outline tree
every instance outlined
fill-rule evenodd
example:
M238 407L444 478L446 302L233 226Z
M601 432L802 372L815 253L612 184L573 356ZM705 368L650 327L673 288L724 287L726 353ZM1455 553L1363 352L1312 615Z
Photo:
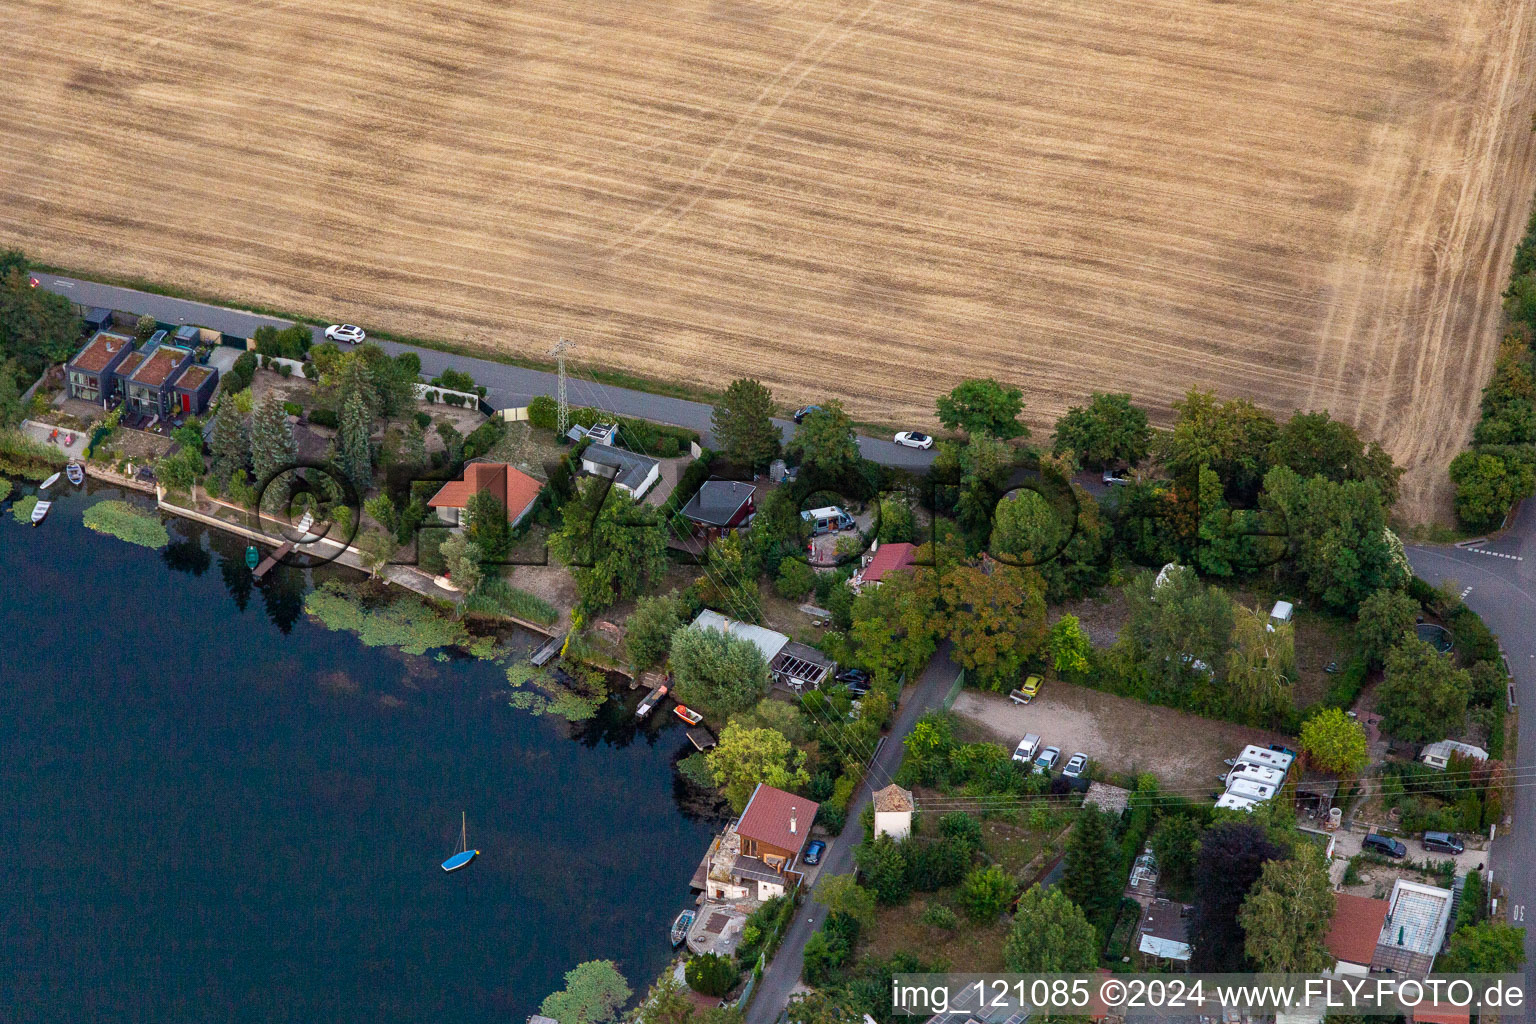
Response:
M1372 593L1360 603L1356 633L1357 649L1371 667L1382 665L1389 650L1401 641L1405 635L1413 633L1420 609L1419 602L1397 588L1382 588Z
M663 659L669 651L673 634L683 626L681 603L674 592L666 595L642 596L637 600L635 610L626 622L624 640L626 653L632 666L638 671L650 667Z
M660 975L643 1000L639 1009L639 1020L645 1024L691 1024L694 1014L694 1005L670 969Z
M1287 467L1276 467L1265 476L1262 503L1276 514L1288 538L1292 569L1299 576L1309 595L1338 611L1352 615L1364 599L1377 590L1406 582L1407 567L1399 558L1387 524L1382 498L1375 484L1359 481L1337 484L1321 476L1304 480Z
M0 265L0 361L10 358L15 360L23 376L28 379L36 378L49 364L65 361L74 352L78 344L80 322L68 299L43 288L31 288L25 260L12 250Z
M8 428L17 425L23 417L24 411L17 383L19 368L14 359L4 359L0 364L0 429Z
M590 609L601 609L618 600L630 600L648 589L666 570L666 536L655 509L638 503L620 489L609 489L606 481L594 478L584 481L576 498L562 506L562 526L551 534L548 547L558 560L572 568L583 604Z
M500 564L506 560L511 548L511 533L506 505L497 495L487 489L471 495L464 508L467 520L466 535L481 549L485 562Z
M956 659L985 684L995 689L1012 680L1046 637L1044 587L1037 573L995 563L989 572L977 565L960 566L946 573L940 582L941 628L954 645Z
M251 458L254 475L259 486L280 470L293 466L297 459L298 451L292 428L279 396L274 392L269 392L255 408L251 428Z
M1336 708L1324 708L1313 714L1302 726L1299 743L1306 753L1311 767L1340 776L1350 776L1365 766L1368 760L1367 739L1364 728L1355 720L1348 717L1343 710Z
M762 611L757 582L760 572L755 553L745 542L739 532L733 532L711 541L704 556L705 570L697 585L700 598L705 605L724 609L736 618L748 622L760 622Z
M1095 806L1085 804L1079 812L1068 840L1061 891L1080 908L1088 919L1107 931L1119 902L1122 868L1118 846L1113 840L1106 816Z
M367 570L375 578L388 562L396 550L396 545L392 537L386 532L369 530L361 534L355 542L363 568Z
M396 416L416 402L415 386L420 375L420 359L414 352L407 352L392 358L375 344L366 343L351 354L367 366L373 391L373 415L388 419Z
M813 893L814 899L834 913L844 913L855 919L865 928L874 924L876 905L874 894L858 884L854 873L826 877L818 882Z
M854 850L855 861L870 890L881 905L895 905L905 902L910 897L911 887L908 861L902 850L889 834L880 834L872 840L867 840Z
M424 429L419 423L413 421L407 425L402 441L400 454L402 463L413 469L419 469L427 465L426 436Z
M731 721L721 733L717 746L708 752L708 762L717 785L737 813L744 809L757 785L761 783L783 790L791 790L809 783L809 775L805 768L806 753L796 749L784 735L774 730L749 728ZM810 821L802 823L809 830Z
M342 406L338 435L337 468L352 485L359 497L366 494L372 484L372 451L370 445L371 422L363 393L353 390L345 396Z
M879 587L867 588L854 599L851 610L852 624L849 635L860 661L880 681L893 681L903 673L914 675L936 649L935 592L930 573L919 571L888 574Z
M1178 418L1172 431L1160 438L1163 462L1177 476L1191 476L1203 465L1216 471L1229 495L1252 497L1267 468L1268 449L1278 433L1278 428L1272 416L1244 398L1218 403L1213 392L1190 390L1184 399L1172 404Z
M446 574L456 588L467 594L477 589L483 578L482 562L483 554L480 548L461 533L455 532L443 541L440 551L444 562Z
M1010 905L1018 891L1018 883L999 865L994 863L983 867L975 868L964 877L957 895L957 903L972 920L982 923L992 922Z
M1303 413L1298 411L1279 430L1269 449L1268 458L1272 465L1288 467L1304 478L1323 476L1336 483L1367 481L1376 485L1382 496L1384 507L1391 508L1396 502L1398 479L1402 472L1378 442L1364 443L1352 425L1331 419L1327 411Z
M1536 482L1530 461L1509 459L1485 450L1470 450L1461 453L1451 462L1449 473L1455 488L1454 508L1458 517L1468 529L1485 530L1497 528L1515 502L1531 495Z
M781 562L778 575L774 584L775 590L780 596L789 600L797 600L801 598L813 588L815 581L815 573L808 563L796 558L786 558Z
M1264 864L1280 856L1283 851L1269 840L1264 830L1257 823L1220 823L1207 831L1202 841L1197 863L1197 888L1190 931L1193 950L1191 964L1192 970L1211 973L1231 973L1244 970L1244 944L1238 914L1249 891L1261 876Z
M1326 865L1317 847L1305 842L1298 844L1291 859L1273 859L1263 865L1259 881L1244 901L1239 917L1245 936L1244 950L1261 971L1279 973L1313 973L1327 969L1336 961L1325 945L1335 901Z
M435 425L435 431L443 443L447 459L450 466L457 466L463 461L464 437L448 420L440 420Z
M674 693L679 701L691 706L697 706L722 717L748 709L761 700L771 686L771 678L766 660L756 646L749 641L711 629L684 626L672 635L670 665L675 682Z
M1459 733L1463 725L1472 681L1467 671L1456 667L1452 659L1414 636L1406 636L1390 650L1385 660L1384 678L1377 690L1377 709L1382 714L1381 730L1409 742L1428 742Z
M1077 616L1065 613L1051 628L1046 643L1053 667L1058 674L1069 675L1079 675L1088 671L1092 654L1091 640L1083 629Z
M615 1018L617 1010L631 997L631 990L614 963L608 960L593 960L581 964L565 974L566 987L546 997L540 1007L540 1013L553 1018L563 1024L605 1024Z
M992 378L966 380L936 401L938 418L945 427L972 435L985 433L1003 439L1029 436L1029 430L1016 419L1023 410L1022 392L1018 388L1006 387Z
M1193 884L1196 859L1200 850L1202 829L1199 823L1187 814L1167 814L1159 821L1150 838L1150 843L1162 883L1173 890L1181 891Z
M1225 670L1235 615L1233 603L1223 590L1203 584L1191 568L1178 566L1168 572L1159 585L1151 572L1140 573L1125 589L1130 614L1117 644L1123 654L1140 665L1153 684L1157 695L1188 708L1196 687L1210 683Z
M1490 920L1474 925L1460 927L1454 932L1446 949L1435 964L1437 974L1472 973L1513 973L1519 971L1525 960L1524 945L1525 928L1511 926L1504 922Z
M135 340L141 344L149 339L158 328L158 321L153 315L145 314L138 318L135 328Z
M735 986L740 976L740 970L731 958L712 953L707 953L688 959L685 969L685 980L693 990L707 996L722 997L728 994Z
M398 524L398 512L392 500L385 494L380 494L366 499L363 504L363 509L366 514L374 519L387 532L394 533Z
M251 439L244 420L232 400L221 401L215 415L214 428L210 443L212 454L212 473L215 478L226 481L236 472L244 472L248 467L251 456Z
M1036 883L1020 897L1004 950L1005 966L1011 972L1032 974L1083 973L1095 970L1098 965L1098 944L1093 926L1089 924L1081 909L1059 890L1044 890Z
M779 455L781 444L780 428L772 422L774 407L771 391L757 380L739 377L730 384L712 412L713 434L731 461L739 465L761 469Z
M1094 392L1087 407L1072 407L1058 420L1055 427L1053 449L1058 454L1070 454L1084 467L1099 469L1119 464L1134 465L1146 458L1150 450L1152 434L1145 411L1132 404L1130 394Z
M1272 622L1267 612L1236 605L1227 670L1227 683L1231 711L1248 724L1274 725L1292 706L1290 680L1295 668L1294 645L1294 625L1289 622Z
M862 460L855 438L851 419L838 401L828 401L819 409L809 414L798 427L785 449L787 455L798 464L825 480L839 480L852 476L857 470Z
M878 524L876 539L881 543L912 542L916 534L916 528L911 506L903 495L899 494L882 498L878 506Z

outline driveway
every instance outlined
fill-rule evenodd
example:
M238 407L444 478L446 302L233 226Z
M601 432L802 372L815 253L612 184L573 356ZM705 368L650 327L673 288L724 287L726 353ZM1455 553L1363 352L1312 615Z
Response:
M1040 734L1044 745L1060 747L1063 760L1080 751L1109 772L1155 774L1165 791L1177 791L1199 801L1222 789L1218 777L1227 770L1224 762L1251 742L1264 746L1284 739L1278 734L1233 723L1221 722L1055 680L1048 680L1035 700L1028 705L1015 704L1005 695L965 689L951 708L957 715L974 723L1011 752L1026 732Z
M864 784L859 787L848 809L847 824L841 836L831 839L822 859L821 876L845 874L853 870L852 848L862 841L861 814L870 801L871 790L887 786L898 770L905 750L901 742L922 714L942 704L960 671L949 659L949 646L946 642L930 660L914 686L909 687L889 734L876 754ZM826 917L826 908L815 902L808 893L773 960L768 964L746 1016L746 1024L774 1024L798 985L802 971L804 945Z
M86 307L99 306L152 315L164 323L201 325L230 335L250 337L259 326L288 327L290 321L244 311L45 273L37 273L41 286ZM408 351L418 354L424 372L429 378L448 368L463 370L488 389L487 400L498 408L522 406L532 397L557 393L554 373L382 340L377 343L392 355ZM588 405L615 413L698 430L706 444L712 444L711 405L596 383L585 368L572 366L569 378L571 404ZM905 448L886 438L858 437L859 448L869 458L881 464L915 470L925 470L933 461L933 452ZM786 441L796 428L789 419L774 419ZM323 340L323 328L315 327L316 342Z
M1519 715L1518 744L1521 761L1528 760L1536 749L1536 596L1536 499L1526 499L1506 530L1488 544L1478 547L1408 546L1405 553L1418 576L1433 584L1454 579L1466 602L1499 637L1512 672L1518 704L1526 713ZM1507 891L1500 910L1509 922L1526 928L1527 965L1536 964L1536 928L1525 922L1525 911L1536 895L1536 793L1531 786L1513 785L1513 827L1501 826L1490 857L1494 881ZM1533 1019L1529 1012L1521 1019Z

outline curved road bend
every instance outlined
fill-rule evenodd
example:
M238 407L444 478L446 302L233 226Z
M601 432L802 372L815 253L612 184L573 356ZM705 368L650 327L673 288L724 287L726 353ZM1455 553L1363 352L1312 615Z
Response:
M1508 659L1520 712L1517 763L1530 764L1536 756L1536 499L1527 499L1517 511L1514 521L1498 538L1476 548L1409 545L1406 554L1417 575L1434 585L1450 579L1465 590L1464 600L1498 636ZM1506 895L1500 911L1507 922L1526 928L1526 977L1536 977L1536 875L1536 786L1514 785L1513 827L1501 833L1490 854L1489 864ZM1528 993L1525 1021L1533 1018Z
M250 337L260 326L289 327L289 321L254 313L46 273L35 273L42 286L86 307L98 306L152 315L163 323L194 324L233 335ZM382 340L377 343L392 355L408 351L418 354L424 373L434 377L447 367L466 371L488 389L488 401L503 408L524 404L534 396L556 394L556 374L473 357L447 354L436 350ZM707 443L712 442L711 405L581 380L572 395L577 404L593 404L614 413L696 429ZM857 443L868 458L884 465L921 470L932 464L933 452L908 449L888 440L860 436ZM796 429L791 420L775 419L786 440ZM323 340L323 329L314 327L316 341Z
M853 848L862 841L861 815L870 802L871 792L889 784L900 767L904 753L903 740L923 713L941 706L961 670L949 658L950 645L946 641L928 662L915 685L910 688L893 724L866 777L849 806L846 825L841 835L830 840L817 879L853 871ZM804 945L826 917L826 908L807 897L802 903L773 960L766 967L745 1018L745 1024L772 1024L779 1018L802 974Z

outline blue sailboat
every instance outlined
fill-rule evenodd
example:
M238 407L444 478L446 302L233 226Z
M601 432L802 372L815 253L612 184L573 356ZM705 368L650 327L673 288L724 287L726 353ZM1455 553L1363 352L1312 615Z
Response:
M451 872L467 866L478 854L478 850L472 850L467 847L467 819L465 812L461 812L461 837L460 850L442 863L441 867L446 872Z

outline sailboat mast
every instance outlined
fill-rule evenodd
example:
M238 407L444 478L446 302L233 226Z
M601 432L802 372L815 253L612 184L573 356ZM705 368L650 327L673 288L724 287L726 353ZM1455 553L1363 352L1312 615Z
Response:
M467 811L461 811L461 852L467 851Z

